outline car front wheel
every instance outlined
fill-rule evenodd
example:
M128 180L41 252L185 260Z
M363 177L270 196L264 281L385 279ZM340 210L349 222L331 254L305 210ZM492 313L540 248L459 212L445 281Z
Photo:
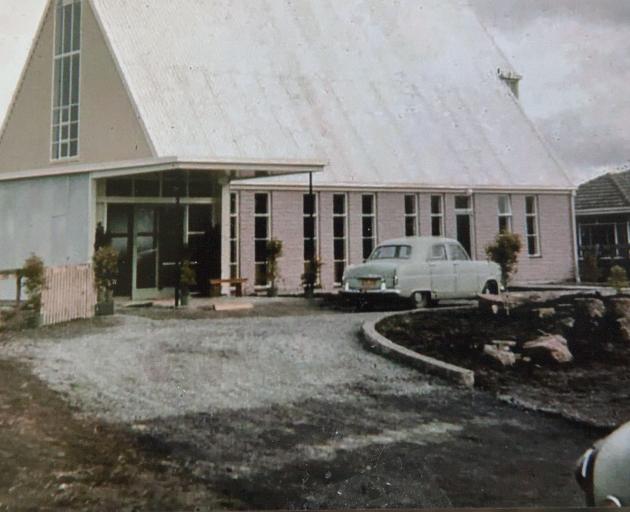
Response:
M411 301L414 308L418 309L425 308L429 306L431 301L428 293L424 292L416 292L411 296Z

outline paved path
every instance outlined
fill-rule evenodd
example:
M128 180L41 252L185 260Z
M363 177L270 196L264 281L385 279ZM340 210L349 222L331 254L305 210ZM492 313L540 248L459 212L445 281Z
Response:
M171 456L221 492L236 496L252 508L396 507L581 505L581 497L572 480L572 463L595 436L565 423L513 409L482 393L459 390L364 351L356 336L361 323L376 315L332 314L296 317L158 321L128 316L117 316L106 329L48 330L37 340L19 339L0 350L0 355L30 360L36 373L86 411L110 421L128 422L150 446L171 452Z

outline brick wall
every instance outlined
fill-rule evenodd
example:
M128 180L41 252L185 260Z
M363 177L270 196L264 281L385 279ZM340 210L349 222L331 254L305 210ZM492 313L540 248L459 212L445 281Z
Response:
M519 259L519 271L514 280L521 282L561 281L571 279L574 273L573 242L570 213L571 198L569 194L542 194L537 196L540 233L541 257L531 257L527 254L526 237L525 194L511 194L514 231L523 237L524 247ZM301 289L300 278L303 271L303 229L302 202L303 192L275 191L272 195L272 236L283 241L284 255L281 261L281 288L286 291L297 291ZM473 196L474 212L471 223L474 259L486 259L485 248L495 237L498 231L497 207L499 194L482 193ZM318 197L319 254L323 264L321 277L324 290L332 290L334 285L333 246L333 192L319 192ZM404 235L404 193L381 192L376 194L377 214L377 237L380 242ZM240 193L241 258L241 274L249 279L249 291L253 291L254 273L254 192L244 191ZM347 197L348 227L348 257L350 265L362 262L362 192L348 192ZM420 235L430 235L431 228L430 211L430 193L419 193ZM454 210L454 194L445 194L444 209L446 236L456 238L456 220Z

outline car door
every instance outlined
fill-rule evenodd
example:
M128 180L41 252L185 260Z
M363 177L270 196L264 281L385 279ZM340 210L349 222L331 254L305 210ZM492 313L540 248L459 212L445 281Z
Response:
M434 245L430 248L428 260L431 278L431 290L435 297L440 298L451 297L455 295L456 291L454 268L453 262L448 259L446 247L445 243L439 243Z
M471 261L465 249L459 243L450 243L446 245L449 258L453 263L455 279L455 292L457 296L463 298L476 295L479 291L479 280L477 264L476 262Z

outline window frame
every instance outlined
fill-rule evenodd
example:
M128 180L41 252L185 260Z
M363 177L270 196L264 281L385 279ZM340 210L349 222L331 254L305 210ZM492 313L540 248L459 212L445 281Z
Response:
M403 199L404 203L404 223L405 237L413 237L418 236L420 232L419 209L419 202L417 194L405 194ZM413 212L408 212L407 207L407 198L411 198L413 206ZM412 220L413 232L412 234L409 234L407 229L409 225L407 221Z
M542 253L540 232L539 211L539 205L538 196L531 195L525 197L525 228L527 248L528 256L532 258L541 257ZM535 239L536 252L531 253L529 243L530 239ZM532 199L533 209L533 213L528 212L528 201ZM534 234L530 233L529 228L529 222L531 218L534 228Z
M503 232L512 233L513 231L513 215L512 200L511 195L507 194L502 194L497 197L497 215L498 221L499 233ZM508 208L506 212L501 212L501 199L506 199L506 204ZM507 223L507 230L502 230L501 226L503 218Z
M49 158L51 163L76 160L80 158L80 120L82 51L83 29L83 14L85 10L82 0L56 0L54 6L51 102L51 124ZM68 40L69 48L66 47L65 29L68 24L71 31ZM69 70L67 74L67 101L64 100L65 88L66 65ZM66 7L70 7L70 23L66 23ZM74 21L78 9L79 13L78 21ZM75 35L77 28L79 33Z
M368 193L364 194L361 194L361 239L362 245L361 245L363 260L367 260L377 246L378 237L377 236L377 197L375 193ZM369 197L372 201L372 213L366 213L364 206L364 199ZM365 236L364 228L366 219L371 220L371 236ZM365 250L367 241L371 241L372 248L367 255Z
M230 275L232 279L240 278L240 228L239 221L240 207L239 200L241 195L237 192L230 192L229 201L230 199L229 214L230 230L229 235L230 263L229 261ZM232 232L232 223L234 223L234 232Z
M431 236L438 237L443 237L445 232L444 217L444 208L445 202L443 194L432 194L430 197L430 207L431 229ZM439 218L439 233L436 234L434 230L434 220ZM439 212L435 212L433 207L434 205L434 199L439 199Z
M303 199L302 203L303 215L302 231L303 237L303 263L304 273L308 273L310 266L310 261L307 257L307 244L310 244L311 238L306 236L306 223L310 222L311 214L307 210L307 204L306 202L311 195L308 192L303 194ZM319 195L317 192L313 192L312 197L313 205L313 231L314 235L313 240L313 256L316 261L319 256Z
M271 230L271 194L268 192L256 192L254 195L254 274L255 287L265 288L271 286L267 280L264 284L258 280L259 273L258 272L259 267L263 267L264 273L266 275L267 260L266 249L264 261L257 259L256 248L257 242L266 242L270 241L272 237ZM260 238L256 236L256 226L258 217L266 219L266 238ZM257 196L266 196L266 213L259 213L257 210Z
M334 286L341 286L343 274L348 264L348 230L349 226L348 219L348 197L347 193L335 193L333 196L333 259ZM338 219L342 219L344 228L344 236L340 237L336 236L335 229L335 221ZM336 259L335 245L337 241L342 241L343 245L343 259ZM343 197L343 213L339 213L335 211L335 197ZM341 264L343 269L340 276L338 276L337 266ZM341 278L338 281L337 277Z

